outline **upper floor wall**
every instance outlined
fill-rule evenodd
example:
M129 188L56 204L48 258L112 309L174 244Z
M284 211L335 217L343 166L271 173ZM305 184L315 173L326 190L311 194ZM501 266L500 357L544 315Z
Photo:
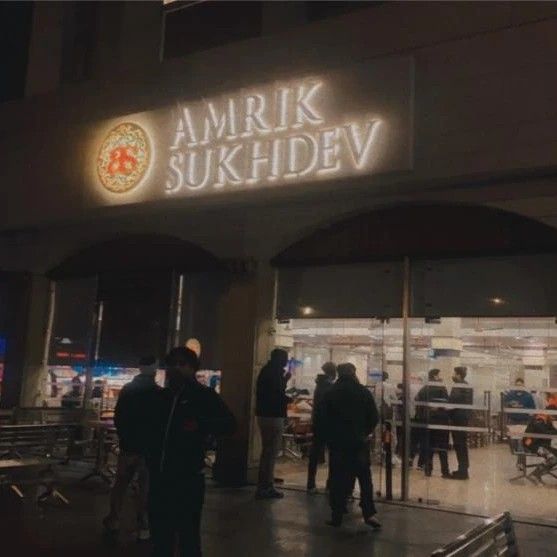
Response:
M510 3L386 3L347 15L302 26L161 63L146 63L144 68L126 64L101 79L68 86L56 92L0 106L0 219L4 230L136 210L140 201L162 209L181 206L186 213L208 205L221 206L281 197L366 194L418 190L495 177L506 177L516 182L524 174L554 175L557 159L557 6L552 3ZM236 191L233 187L214 196L136 199L107 201L93 171L101 146L109 131L118 123L164 113L183 102L229 98L221 95L275 83L295 83L307 77L330 76L339 96L345 95L342 116L350 115L350 88L347 84L350 76L360 76L360 116L379 111L374 100L398 97L395 113L409 116L399 130L409 155L404 162L377 173L335 176L335 180L312 182L301 180L291 187ZM372 135L371 119L362 120L359 135L345 136L345 147L358 155ZM178 130L175 118L171 132L164 126L164 151L172 148ZM163 192L166 166L152 176L152 186ZM393 68L402 62L406 69L393 81ZM156 139L153 151L156 159L162 143ZM252 105L252 121L256 124L257 106ZM313 106L302 92L310 114Z

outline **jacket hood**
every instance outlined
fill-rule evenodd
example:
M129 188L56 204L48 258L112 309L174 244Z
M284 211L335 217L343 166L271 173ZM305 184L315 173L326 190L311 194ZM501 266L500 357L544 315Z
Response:
M326 375L324 374L319 374L316 376L315 383L318 385L326 384L334 382Z

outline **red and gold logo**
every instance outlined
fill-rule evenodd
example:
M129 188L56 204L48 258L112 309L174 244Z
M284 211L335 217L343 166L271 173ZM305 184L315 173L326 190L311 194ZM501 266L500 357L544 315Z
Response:
M144 176L148 168L151 156L149 143L145 131L138 125L131 123L122 123L111 130L103 142L99 151L97 162L97 170L100 181L107 190L116 193L125 193L130 191L138 185Z

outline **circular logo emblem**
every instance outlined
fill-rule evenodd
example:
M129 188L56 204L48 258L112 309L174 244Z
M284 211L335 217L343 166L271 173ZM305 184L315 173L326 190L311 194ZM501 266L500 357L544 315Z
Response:
M127 193L136 187L144 176L149 166L151 153L146 133L140 126L132 123L122 123L111 130L103 142L99 151L97 162L97 170L100 181L107 190L116 193Z

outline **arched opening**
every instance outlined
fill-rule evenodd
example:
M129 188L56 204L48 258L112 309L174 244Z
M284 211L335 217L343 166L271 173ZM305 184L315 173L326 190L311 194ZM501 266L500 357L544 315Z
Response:
M143 234L125 236L89 246L68 257L48 273L54 284L51 307L52 315L49 336L48 378L42 389L43 400L48 406L82 404L82 396L103 407L101 411L111 413L121 387L135 375L140 357L153 356L159 361L158 383L164 383L163 360L170 347L184 344L192 335L199 339L208 380L215 369L218 300L225 281L225 265L210 252L190 242L168 235ZM75 391L77 400L71 400L71 386L77 384L77 376L81 381L81 392Z
M534 220L493 208L455 205L397 206L350 216L313 232L284 249L271 261L278 271L276 342L292 353L293 380L290 388L303 399L311 399L322 366L326 361L354 363L361 383L370 389L381 415L381 426L393 431L392 457L389 461L377 434L371 448L377 487L383 495L439 504L448 508L489 515L506 508L520 516L544 519L551 511L551 499L542 497L527 477L531 469L522 466L525 448L526 431L542 410L552 416L551 402L557 389L557 290L557 230ZM294 484L297 476L290 462L280 473ZM444 478L470 482L464 491ZM294 417L303 422L299 403ZM515 487L518 466L520 487ZM488 492L494 495L488 500L482 495ZM392 463L392 477L386 473Z
M197 245L172 236L152 234L135 234L121 237L89 246L68 257L58 265L48 272L48 276L55 279L84 277L110 273L137 271L176 271L183 272L216 270L223 267L221 262L211 253Z
M557 250L557 229L525 217L490 207L479 206L438 204L434 205L414 205L391 207L350 216L323 227L287 247L273 258L272 263L278 267L343 264L402 258L406 256L414 258L430 258L527 253L537 253Z

